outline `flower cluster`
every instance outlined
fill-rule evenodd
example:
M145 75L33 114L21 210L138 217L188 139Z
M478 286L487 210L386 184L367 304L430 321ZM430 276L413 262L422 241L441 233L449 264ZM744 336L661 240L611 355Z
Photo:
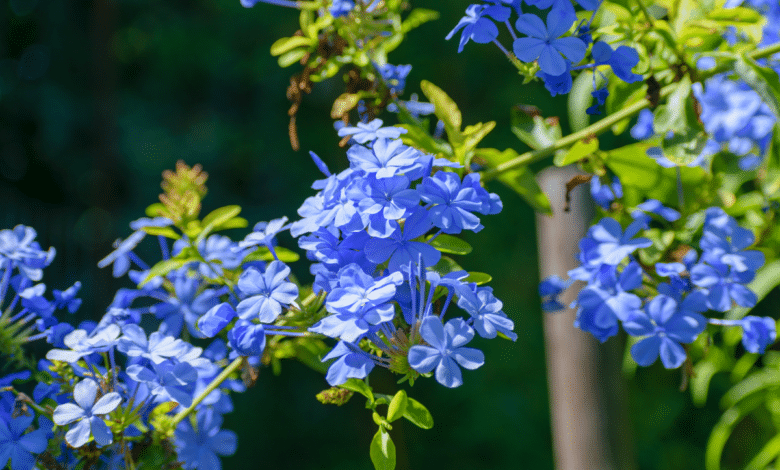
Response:
M482 355L476 350L461 347L477 333L486 338L494 338L500 333L514 339L513 324L501 310L502 305L487 287L479 287L442 254L456 239L452 236L466 230L477 232L483 227L477 214L495 214L501 210L501 200L481 187L478 174L468 174L462 178L453 170L460 166L404 145L399 138L404 129L382 127L379 120L363 125L343 128L339 134L352 136L353 144L347 152L351 167L337 174L331 174L317 156L312 155L327 178L312 185L320 192L306 200L299 210L302 219L292 224L291 233L300 237L299 243L313 262L314 289L326 293L325 307L328 314L308 330L341 340L323 360L336 359L328 369L327 380L332 385L342 384L349 378L365 378L376 364L411 378L436 370L436 380L450 388L462 384L459 366L473 369L482 364ZM443 324L446 311L456 296L459 307L469 314L468 320L453 318Z
M598 102L586 111L590 114L600 114L599 107L605 104L608 93L606 85L596 88L596 73L607 83L607 78L599 68L611 68L613 74L628 84L642 79L631 70L639 63L639 56L634 48L624 45L611 45L603 41L595 41L591 33L591 25L601 2L596 0L577 0L578 5L591 14L589 20L577 22L575 8L570 0L493 0L491 5L472 4L467 9L466 14L445 39L449 39L461 30L461 35L458 52L470 41L481 43L494 43L507 56L527 64L537 64L538 68L526 70L542 79L551 96L569 93L573 83L571 71L591 69L594 75L592 95ZM496 23L503 23L512 37L512 54L498 41L499 31ZM546 11L545 19L534 13L523 13L523 2L535 11ZM513 11L518 16L512 28L510 21ZM588 54L590 46L590 59L587 63L581 64Z
M680 259L645 265L637 255L639 250L651 247L653 243L649 238L637 237L654 220L664 223L679 220L680 214L651 199L639 206L633 214L634 221L624 230L614 218L606 217L591 227L580 243L579 266L568 273L571 279L568 283L555 276L544 280L539 291L547 299L544 304L548 312L564 308L555 298L574 280L586 282L574 304L577 308L576 326L592 334L602 342L618 333L620 325L631 336L641 338L631 349L632 356L639 365L648 366L660 358L665 368L678 368L687 358L683 344L692 343L709 323L743 327L743 345L749 352L762 352L776 337L774 319L748 316L740 320L707 319L703 314L709 311L727 312L734 304L744 307L755 307L757 297L746 286L755 276L756 270L764 264L764 255L759 251L746 249L755 242L752 232L737 225L736 220L715 206L704 211L698 251L692 247L681 245L675 252Z

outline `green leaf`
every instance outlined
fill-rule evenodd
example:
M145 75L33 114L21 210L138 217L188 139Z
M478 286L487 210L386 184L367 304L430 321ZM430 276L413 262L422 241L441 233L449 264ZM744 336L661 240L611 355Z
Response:
M709 12L705 20L697 21L692 24L700 25L709 28L711 32L714 24L723 32L730 27L734 27L740 32L745 34L755 43L759 43L762 39L764 27L766 23L766 18L759 12L750 8L742 7L736 7L732 8L719 8Z
M190 257L181 259L175 258L161 261L152 266L147 275L138 286L140 288L155 278L165 276L170 272L183 266L188 263L196 260Z
M291 37L280 38L272 44L270 51L272 56L278 56L300 47L308 47L312 46L316 43L310 38L302 36L295 36Z
M686 109L688 100L691 93L691 80L686 74L676 85L675 89L669 97L665 105L659 106L654 119L654 128L657 134L664 135L670 130L677 132L681 129L686 129L687 119Z
M302 48L296 49L283 54L276 60L281 68L285 68L298 62L305 56L308 54L308 50Z
M445 234L441 234L432 240L428 240L430 245L444 253L463 255L469 254L473 249L470 244L463 240L454 236Z
M467 277L464 282L472 282L478 285L482 285L488 283L492 280L492 276L486 273L478 272L469 272Z
M682 128L687 130L685 133L676 133L669 139L663 139L661 142L664 155L671 162L679 166L687 166L699 157L704 149L709 138L706 133L697 131L686 126Z
M438 11L422 8L414 8L401 24L401 29L403 33L407 33L412 30L427 22L433 21L438 19L440 15Z
M576 132L586 127L590 124L590 116L586 111L593 101L593 97L591 93L594 89L594 81L593 74L589 73L581 73L574 81L570 92L568 95L567 105L569 117L569 122L572 132ZM600 73L596 76L595 89L602 88L605 80Z
M408 398L407 405L402 416L417 426L423 429L431 429L434 424L432 416L428 410L419 402L412 398Z
M202 223L202 227L208 227L210 224L213 228L223 223L236 216L241 212L241 207L237 205L229 205L231 206L226 206L216 209L203 218Z
M442 275L450 274L451 272L460 271L464 269L453 260L453 259L446 256L442 256L439 262L430 269Z
M521 197L537 212L550 215L552 211L551 205L546 195L539 186L533 173L527 167L521 167L501 173L497 178L501 182L515 191ZM512 149L508 149L502 152L496 149L487 148L476 150L475 155L485 160L488 167L494 167L502 163L518 156L517 152Z
M406 392L403 390L399 390L389 403L387 418L388 422L392 422L402 417L406 410L408 402L409 401Z
M407 130L407 133L401 136L402 142L405 144L436 155L441 155L452 156L452 150L447 144L438 141L429 135L425 130L418 126L409 124L401 124L397 126Z
M591 155L599 149L599 140L594 136L578 141L566 152L557 154L554 158L554 164L559 167L565 166L581 160Z
M161 235L172 239L177 240L182 237L177 233L170 227L153 227L149 226L147 227L142 227L142 230L146 233L153 236L157 236Z
M749 463L745 466L745 470L763 470L770 468L769 465L780 453L780 435L777 435L768 441Z
M155 203L148 206L145 210L145 214L149 217L156 217L160 216L160 214L165 212L166 210L165 206L161 203Z
M365 397L371 402L375 401L373 393L371 389L363 380L359 380L354 378L350 378L343 384L339 385L339 387L355 392L359 393Z
M245 257L244 262L253 261L272 261L275 259L273 255L267 247L261 246L254 252ZM285 263L291 263L299 260L300 258L299 254L295 252L285 248L277 246L274 250L279 260Z
M375 470L394 470L396 463L396 451L395 446L388 432L381 426L371 441L370 448L370 456Z
M527 106L516 106L512 108L511 117L511 128L513 133L523 142L533 149L537 150L543 148L549 147L562 137L562 133L558 118L553 118L545 119L541 116L536 108Z
M331 113L331 119L341 119L346 114L356 107L360 99L359 94L347 93L343 93L334 101Z
M248 221L241 217L235 217L228 220L214 227L214 230L224 230L236 228L244 228L248 226Z
M647 94L647 85L645 81L639 81L628 84L620 80L613 80L610 84L610 93L605 104L605 110L608 115L613 114L619 110L627 107L643 99ZM630 119L624 119L612 126L612 132L616 135L623 133L630 123Z
M737 74L749 85L755 90L776 116L780 116L780 79L774 70L758 65L753 59L746 55L742 55L736 62L734 67Z
M424 94L435 107L435 114L444 124L448 134L460 135L460 129L462 125L462 118L461 113L454 101L442 90L431 82L425 80L421 82L421 88Z
M764 396L756 396L727 410L722 416L711 432L705 451L705 468L708 470L720 470L720 462L724 447L734 428L741 420L757 407L763 404L764 400Z

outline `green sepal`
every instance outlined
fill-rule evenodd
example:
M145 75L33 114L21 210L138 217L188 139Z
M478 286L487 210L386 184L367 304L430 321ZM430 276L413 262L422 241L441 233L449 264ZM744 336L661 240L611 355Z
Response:
M272 56L278 56L286 53L294 49L301 47L307 48L315 45L316 41L308 37L300 36L293 36L278 39L271 45L270 51Z

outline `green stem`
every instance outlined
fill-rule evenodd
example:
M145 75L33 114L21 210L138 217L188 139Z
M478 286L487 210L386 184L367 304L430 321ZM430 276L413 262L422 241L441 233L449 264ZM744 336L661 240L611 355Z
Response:
M655 19L652 17L643 1L644 0L635 0L636 5L637 4L647 20L651 27L655 27L654 26Z
M240 367L243 361L243 357L238 357L230 364L203 390L199 396L194 399L191 405L174 416L173 421L174 427L197 407L202 401L234 372Z
M651 102L645 98L580 130L560 139L551 146L527 152L498 165L494 168L482 172L482 181L488 181L494 179L502 173L539 161L552 155L557 151L568 147L581 140L591 136L597 136L605 132L613 125L638 113L642 110L651 107ZM780 43L758 49L747 54L750 58L755 59L765 58L774 54L780 52ZM671 94L676 88L677 84L670 84L660 90L660 98L664 98ZM728 70L728 63L710 72L708 76Z

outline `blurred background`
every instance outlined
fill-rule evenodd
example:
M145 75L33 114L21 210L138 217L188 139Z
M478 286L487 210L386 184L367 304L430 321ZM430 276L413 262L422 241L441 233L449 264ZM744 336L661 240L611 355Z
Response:
M182 159L191 166L199 162L210 175L204 212L229 204L240 204L249 223L285 216L293 218L319 174L307 153L314 150L337 172L349 164L329 117L331 103L343 90L340 76L318 85L305 97L297 119L301 151L290 150L285 89L298 66L281 69L268 51L275 39L293 34L298 28L298 11L262 4L246 10L235 0L136 0L104 1L4 0L0 10L0 221L5 229L21 223L38 229L40 245L57 247L57 257L43 278L49 288L63 289L80 279L84 303L72 322L100 318L119 287L129 286L128 279L113 280L109 269L100 271L95 264L110 251L113 240L129 235L128 222L142 216L144 208L158 199L161 172ZM538 269L533 211L515 194L499 185L490 186L505 201L503 214L483 217L484 231L466 237L476 250L459 260L466 269L491 273L495 292L515 326L519 341L476 341L486 352L487 365L464 374L465 385L455 390L445 389L432 380L419 381L409 393L430 409L436 425L428 432L399 421L391 433L398 449L398 469L550 469L554 467L545 369L542 318L537 293ZM328 386L322 377L297 363L287 362L279 377L264 369L254 389L234 397L236 411L226 417L225 427L239 433L238 453L224 460L224 468L371 469L367 447L376 428L359 398L339 408L319 404L314 395ZM470 3L464 0L413 0L413 5L442 11L441 19L418 28L389 58L392 64L413 64L405 95L419 91L419 81L430 80L446 91L461 107L466 125L495 119L499 125L483 142L483 146L524 150L509 130L509 109L516 103L537 105L546 116L560 115L566 133L565 97L551 98L539 83L522 86L514 70L494 46L470 44L458 55L456 40L443 40ZM706 408L694 409L687 394L679 391L680 371L664 371L658 363L628 382L629 429L639 469L701 469L708 432L719 417L717 402L728 383L717 376ZM378 373L371 386L384 394L396 390L395 377ZM745 452L753 431L747 419L736 434L738 452ZM292 265L300 279L309 279L306 261ZM288 233L279 239L282 246L297 248ZM247 230L234 230L233 239L241 239Z

